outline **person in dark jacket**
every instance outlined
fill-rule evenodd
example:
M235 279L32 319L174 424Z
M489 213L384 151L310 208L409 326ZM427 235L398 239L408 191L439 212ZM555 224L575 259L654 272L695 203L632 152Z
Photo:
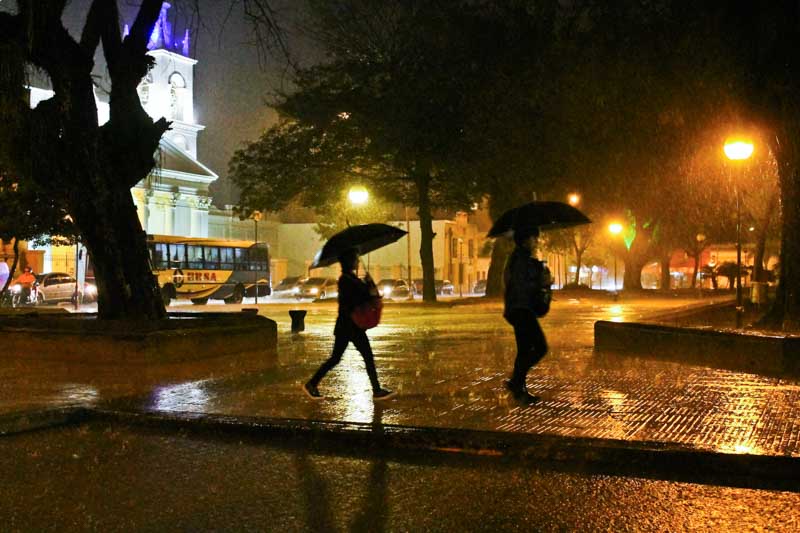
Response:
M504 318L513 326L516 341L517 353L511 378L505 381L505 385L519 402L528 404L538 402L539 398L528 393L526 383L528 371L541 360L548 351L546 338L536 317L544 315L542 292L545 283L549 286L549 273L542 262L534 258L539 231L536 227L516 229L514 233L515 248L508 260L504 273L505 287L505 301ZM549 300L545 303L549 308Z
M365 330L358 327L351 318L353 311L360 305L369 301L377 295L377 291L367 273L367 280L360 280L355 273L358 263L358 253L354 250L350 250L339 257L342 273L338 281L338 315L334 331L334 346L330 357L320 367L310 380L304 384L303 389L311 398L318 399L322 397L318 389L319 384L326 374L340 362L343 354L351 341L364 359L366 368L373 390L373 398L383 400L394 393L381 387L379 382L373 353Z

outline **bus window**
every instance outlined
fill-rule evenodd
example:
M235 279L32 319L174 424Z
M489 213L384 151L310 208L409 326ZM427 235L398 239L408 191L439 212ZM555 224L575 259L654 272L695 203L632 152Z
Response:
M168 247L166 243L152 243L150 246L151 260L154 269L158 270L169 269L169 260Z
M187 250L188 268L199 269L203 269L203 247L198 245L187 245Z
M170 244L168 250L169 248L170 259L170 263L169 267L173 269L186 267L186 246L183 244Z
M249 270L249 267L247 255L247 250L242 248L234 248L235 262L235 270Z
M220 251L220 269L225 270L234 270L234 249L229 247L223 247L219 249Z
M219 269L219 261L220 259L219 248L215 247L207 246L204 249L204 268L207 269L215 270Z

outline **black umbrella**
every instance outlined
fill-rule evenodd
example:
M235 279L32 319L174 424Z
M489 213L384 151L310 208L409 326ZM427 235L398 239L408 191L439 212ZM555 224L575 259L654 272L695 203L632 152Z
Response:
M355 249L359 255L363 255L397 241L408 232L386 224L372 223L361 225L351 226L331 237L317 254L311 266L313 268L323 267L336 263L343 253L351 249Z
M507 211L497 219L488 234L489 237L508 236L510 237L515 229L537 227L541 230L550 230L561 229L591 223L590 219L573 206L562 202L546 201L535 201Z

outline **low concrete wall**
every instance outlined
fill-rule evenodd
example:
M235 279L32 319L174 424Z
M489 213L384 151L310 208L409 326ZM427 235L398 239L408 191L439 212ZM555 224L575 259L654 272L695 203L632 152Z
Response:
M271 358L277 357L277 326L275 321L252 313L171 313L168 320L143 322L99 320L94 315L38 316L4 317L0 323L0 357L13 358L27 358L88 363L134 363L149 364L172 363L243 354L256 354Z
M765 335L747 331L721 331L708 328L677 327L656 324L624 323L597 321L595 325L595 351L600 352L611 352L653 356L666 359L749 372L773 374L800 374L800 336Z

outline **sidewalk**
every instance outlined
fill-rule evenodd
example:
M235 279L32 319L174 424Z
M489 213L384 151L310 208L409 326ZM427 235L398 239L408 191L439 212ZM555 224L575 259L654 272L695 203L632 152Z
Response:
M57 375L39 375L51 388L38 402L19 402L9 409L8 394L0 394L0 414L44 406L86 405L121 411L187 416L191 421L204 416L223 418L230 424L239 418L249 424L261 419L352 423L353 432L375 424L431 432L439 429L489 432L521 438L558 438L583 439L642 448L664 447L707 454L755 455L794 458L800 456L800 382L677 363L592 353L592 327L595 319L636 320L679 306L691 305L692 301L651 299L640 301L558 301L543 323L552 351L529 375L529 389L543 400L530 408L519 406L505 391L502 384L515 358L512 329L502 320L500 303L438 308L419 306L388 306L382 325L370 332L382 383L399 393L375 409L361 359L352 347L347 351L341 365L320 385L325 399L312 402L299 387L328 355L336 306L308 306L307 331L296 337L288 333L289 319L286 306L261 306L261 311L279 322L279 360L276 368L249 364L229 373L211 372L172 381L155 376L145 384L111 387L79 380L88 378L72 375L69 383L59 382ZM4 388L15 379L6 371ZM70 385L72 392L58 393Z

